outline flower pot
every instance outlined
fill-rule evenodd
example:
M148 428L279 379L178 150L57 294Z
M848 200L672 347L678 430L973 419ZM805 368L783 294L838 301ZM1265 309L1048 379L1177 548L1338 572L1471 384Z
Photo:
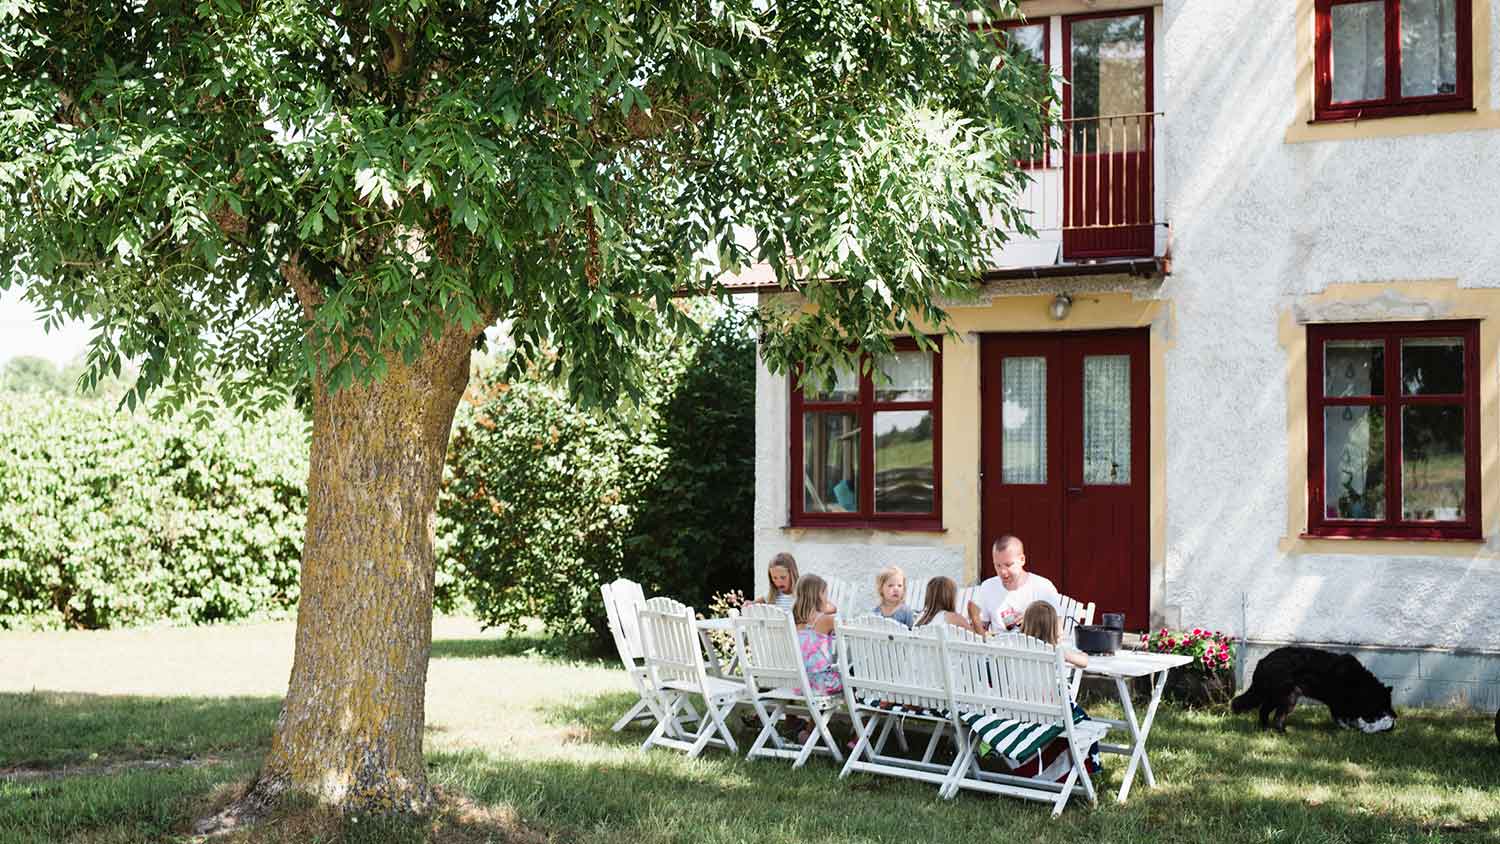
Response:
M1206 671L1195 665L1173 671L1164 692L1164 696L1190 708L1226 705L1234 695L1234 676L1231 670Z

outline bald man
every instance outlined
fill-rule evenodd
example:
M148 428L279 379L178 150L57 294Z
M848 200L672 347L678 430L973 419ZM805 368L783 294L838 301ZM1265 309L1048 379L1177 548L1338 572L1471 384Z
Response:
M992 547L992 560L995 576L983 581L975 591L967 609L974 629L1001 632L1017 627L1026 608L1035 601L1044 600L1057 609L1060 599L1059 592L1051 581L1043 576L1026 571L1024 547L1020 539L1012 535L1006 534L997 539Z

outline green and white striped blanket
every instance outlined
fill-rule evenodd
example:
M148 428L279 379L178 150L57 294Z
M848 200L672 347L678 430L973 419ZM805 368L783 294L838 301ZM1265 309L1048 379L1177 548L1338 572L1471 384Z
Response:
M1055 723L1043 725L1035 722L1004 718L997 715L982 713L966 713L960 715L960 719L971 731L973 739L977 742L979 755L986 756L995 753L1019 762L1036 755L1048 744L1064 733L1064 726ZM1088 717L1075 703L1072 709L1073 720L1075 724Z

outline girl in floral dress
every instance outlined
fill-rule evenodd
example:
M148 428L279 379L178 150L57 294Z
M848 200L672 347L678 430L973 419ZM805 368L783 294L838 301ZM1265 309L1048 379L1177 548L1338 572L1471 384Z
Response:
M834 657L833 636L836 608L828 601L826 581L815 575L806 575L799 579L796 586L796 598L792 612L797 631L799 645L806 669L811 693L824 695L840 693L843 688Z

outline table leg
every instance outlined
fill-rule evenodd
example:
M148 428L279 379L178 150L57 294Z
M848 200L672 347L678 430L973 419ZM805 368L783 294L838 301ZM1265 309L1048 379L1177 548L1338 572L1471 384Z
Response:
M1163 693L1168 672L1163 671L1153 675L1152 693L1144 721L1138 723L1125 678L1116 678L1117 688L1131 738L1131 753L1116 802L1125 803L1137 769L1142 767L1146 784L1155 788L1156 782L1145 750L1146 741Z
M726 677L724 666L708 630L699 628L698 632L702 646L707 657L705 668L708 674L722 679Z

